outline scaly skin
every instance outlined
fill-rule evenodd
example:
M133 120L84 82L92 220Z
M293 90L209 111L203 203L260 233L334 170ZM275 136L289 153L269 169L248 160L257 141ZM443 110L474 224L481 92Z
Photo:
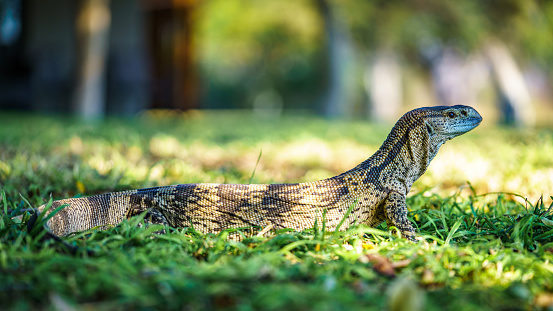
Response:
M414 239L415 230L407 217L406 197L413 183L423 174L443 143L478 126L482 119L475 109L465 106L447 107L431 107L415 109L402 116L393 128L385 141L376 153L354 168L337 176L313 182L290 184L185 184L109 193L82 198L74 198L54 201L52 207L68 205L47 222L47 226L53 234L61 236L99 226L100 228L117 225L124 219L148 210L148 221L178 227L188 227L192 225L196 230L206 233L219 231L231 228L254 227L246 234L252 234L263 228L291 228L299 230L313 227L315 219L320 225L325 214L327 230L335 230L350 206L355 205L340 229L345 229L355 223L377 226L385 220L389 226L396 226L405 238ZM42 205L38 210L43 211L46 205Z

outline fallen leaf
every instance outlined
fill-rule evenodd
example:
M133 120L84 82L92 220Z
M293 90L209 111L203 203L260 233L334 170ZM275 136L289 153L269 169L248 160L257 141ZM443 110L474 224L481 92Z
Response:
M373 269L378 273L382 275L390 277L395 276L395 270L392 264L389 260L389 259L384 256L377 254L367 254L361 257L364 257L369 262L373 264Z
M76 186L79 192L81 193L85 193L86 191L86 189L84 185L81 181L76 181Z
M367 250L375 248L375 244L369 241L367 242L363 242L362 244L362 248Z
M403 259L398 261L392 262L392 267L397 269L398 268L403 268L409 265L412 261L411 259Z

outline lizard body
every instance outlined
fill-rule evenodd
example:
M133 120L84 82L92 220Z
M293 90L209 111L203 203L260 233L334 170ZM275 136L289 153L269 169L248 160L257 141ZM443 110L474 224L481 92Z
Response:
M340 229L344 229L355 223L362 223L374 227L386 220L388 225L397 227L404 237L413 239L415 232L407 216L406 197L413 183L423 174L443 143L478 126L482 119L476 110L467 106L431 107L415 109L402 116L392 129L384 143L371 157L352 169L334 177L313 182L288 184L185 184L109 193L81 198L73 198L54 201L51 210L62 205L67 205L47 222L48 229L58 237L96 227L115 226L124 219L148 211L149 221L176 227L192 227L204 233L215 232L231 228L255 227L286 228L301 230L313 227L315 220L321 223L324 214L327 229L334 230L340 223L349 208L355 204ZM41 205L39 211L43 211L46 205Z

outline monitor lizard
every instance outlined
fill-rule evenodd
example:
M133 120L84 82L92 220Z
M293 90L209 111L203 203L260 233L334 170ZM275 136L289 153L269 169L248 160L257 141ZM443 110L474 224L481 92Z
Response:
M227 184L197 183L166 186L101 194L88 197L63 199L54 201L50 210L67 204L47 222L47 229L56 236L62 236L96 227L101 228L117 225L126 218L146 212L149 222L178 227L192 227L199 232L216 233L226 229L248 227L255 228L258 233L261 228L270 229L291 228L299 231L313 227L316 220L321 225L324 219L327 230L345 229L355 223L376 226L386 220L388 227L396 226L404 237L413 240L416 233L407 215L406 197L412 185L426 170L442 144L455 137L470 131L481 123L482 118L476 110L469 106L448 106L422 107L408 112L399 119L380 148L369 158L350 170L331 178L305 183L273 184ZM45 210L46 204L37 208L41 212Z

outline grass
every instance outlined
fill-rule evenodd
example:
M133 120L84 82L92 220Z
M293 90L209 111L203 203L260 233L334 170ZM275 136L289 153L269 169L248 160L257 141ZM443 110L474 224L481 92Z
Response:
M68 118L11 114L0 116L0 309L127 309L350 310L364 309L421 310L506 310L553 309L553 206L551 202L553 133L550 129L523 131L483 126L444 145L427 173L416 184L408 199L410 216L421 238L417 243L407 242L385 228L354 227L342 232L324 232L324 223L304 232L283 231L273 237L253 237L240 242L226 240L227 232L204 235L189 229L167 228L167 234L155 234L159 226L138 227L140 216L106 231L87 231L63 239L78 249L73 255L62 243L43 239L44 232L27 232L26 225L30 217L28 209L47 202L51 194L55 199L150 186L195 182L259 183L308 181L331 176L352 167L372 154L387 135L390 126L369 124L359 121L332 121L306 116L287 116L277 120L259 120L244 112L206 112L175 116L146 115L133 119L84 124Z

